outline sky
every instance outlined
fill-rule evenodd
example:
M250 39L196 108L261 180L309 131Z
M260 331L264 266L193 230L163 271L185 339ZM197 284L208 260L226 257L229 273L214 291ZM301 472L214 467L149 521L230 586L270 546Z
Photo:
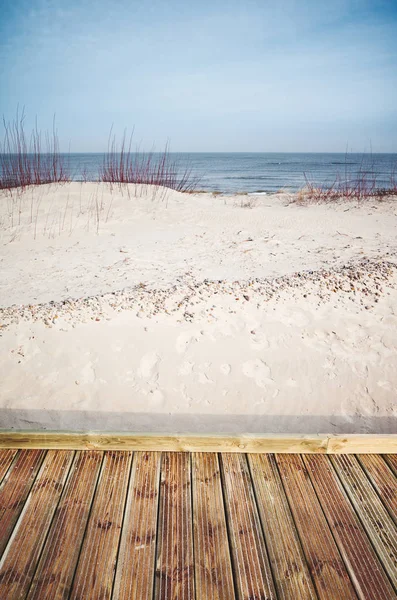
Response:
M144 148L161 148L168 139L174 152L343 152L348 148L352 151L397 152L397 0L33 0L0 0L0 114L8 120L14 117L18 106L25 107L27 127L37 118L40 129L49 127L55 114L62 149L78 152L105 151L111 125L118 136L134 127L134 140Z

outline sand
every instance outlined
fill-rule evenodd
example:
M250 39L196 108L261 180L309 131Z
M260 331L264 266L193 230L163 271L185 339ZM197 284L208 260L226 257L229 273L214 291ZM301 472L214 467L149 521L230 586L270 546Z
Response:
M292 194L221 196L209 194L184 194L163 189L110 186L91 182L37 187L0 198L0 428L166 432L254 432L395 433L397 420L397 198L362 203L341 201L330 205L300 205Z

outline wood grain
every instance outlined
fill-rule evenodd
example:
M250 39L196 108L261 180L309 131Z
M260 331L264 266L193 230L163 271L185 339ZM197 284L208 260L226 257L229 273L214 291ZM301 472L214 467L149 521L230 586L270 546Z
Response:
M190 455L186 453L165 453L163 456L161 472L161 485L157 558L156 565L155 600L194 600L195 596L194 587L194 569L192 523L191 488Z
M228 518L230 544L235 575L235 579L238 598L242 600L248 600L252 598L263 598L268 600L277 598L258 513L253 492L246 456L241 454L226 454L221 455L221 461L224 484L226 510Z
M300 456L277 455L276 459L287 496L309 568L317 591L318 597L325 600L345 600L352 599L357 597L319 502L302 459Z
M29 451L24 449L19 454L11 469L7 473L0 488L0 557L4 549L21 512L44 458L46 451L40 450Z
M382 457L378 455L358 455L357 457L361 465L394 522L397 526L397 479L393 472Z
M378 600L390 600L396 597L389 580L379 561L367 536L328 458L324 456L305 456L304 460L321 505L345 563L359 598L363 600L374 597Z
M64 600L68 598L82 542L103 455L101 451L92 451L88 452L77 452L64 493L58 505L48 537L28 596L29 600Z
M327 454L378 454L397 453L397 435L387 434L380 434L376 435L366 434L352 434L348 435L339 435L329 436L327 450Z
M107 451L104 456L101 472L78 563L70 597L73 600L95 600L99 598L106 600L111 599L118 547L122 525L125 501L130 472L132 456L132 452L123 452Z
M135 452L126 506L124 525L120 545L113 597L113 600L150 600L153 595L154 574L157 531L157 522L161 453Z
M365 474L356 457L349 455L331 456L332 462L345 489L347 494L367 532L380 559L392 582L395 589L397 588L397 530L392 520Z
M4 450L0 450L0 485L11 465L18 451L19 450L13 449L8 449Z
M317 597L310 575L291 513L285 494L274 455L261 455L249 454L248 458L257 499L257 503L268 550L276 587L280 598L316 599Z
M0 448L60 449L88 450L92 449L109 450L184 452L245 452L260 453L264 452L311 453L326 453L329 436L316 434L272 435L243 434L239 435L184 435L178 434L160 435L156 434L92 433L28 432L16 432L0 432Z
M390 468L393 472L396 477L397 477L397 454L388 454L384 455L384 458Z
M396 489L397 455L339 454L327 456L323 453L277 454L230 452L220 455L207 451L209 444L204 451L195 453L137 451L99 450L0 450L0 587L0 599L57 600L268 600L352 599L396 600L397 563Z
M193 453L192 458L193 507L194 533L196 594L198 598L205 598L213 600L234 600L235 597L224 506L223 501L219 462L217 453Z
M0 597L9 600L24 598L28 591L43 545L72 462L74 453L70 451L49 451L46 456L37 478L27 499L22 515L15 527L12 537L12 543L8 545L3 555L0 565Z

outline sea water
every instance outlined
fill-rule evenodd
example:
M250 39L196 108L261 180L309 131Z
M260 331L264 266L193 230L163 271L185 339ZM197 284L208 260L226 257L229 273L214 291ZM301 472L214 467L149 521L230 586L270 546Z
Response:
M191 170L191 175L195 181L194 187L198 189L226 193L246 192L251 193L273 193L280 190L295 191L305 186L307 182L330 186L338 179L353 181L364 174L368 182L375 178L377 187L389 186L391 174L397 179L397 154L309 153L170 153L170 160L176 162L181 173L187 168ZM104 153L72 153L65 156L68 172L74 180L97 180L104 158Z

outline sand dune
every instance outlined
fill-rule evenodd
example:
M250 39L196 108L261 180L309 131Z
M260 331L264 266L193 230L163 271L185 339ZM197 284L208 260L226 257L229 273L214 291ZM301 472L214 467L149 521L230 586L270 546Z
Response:
M134 188L111 188L105 184L72 183L61 186L42 186L0 199L1 276L0 287L1 358L0 427L26 429L114 429L135 431L396 432L397 340L396 199L374 202L302 206L286 195L228 197Z

